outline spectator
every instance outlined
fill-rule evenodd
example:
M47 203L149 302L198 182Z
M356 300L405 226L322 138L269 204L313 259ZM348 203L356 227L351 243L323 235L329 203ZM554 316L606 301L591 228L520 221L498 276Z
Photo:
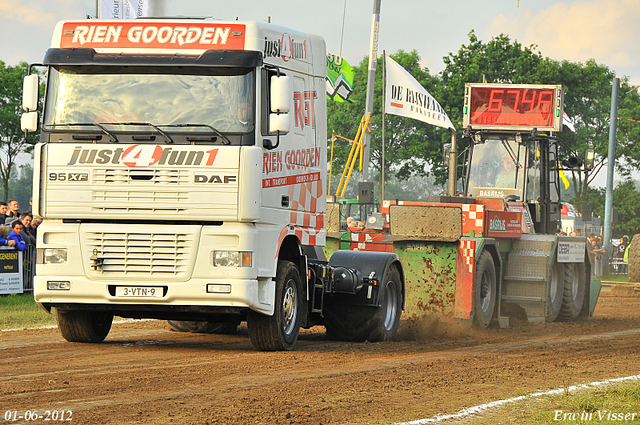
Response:
M23 224L18 219L12 223L12 231L9 233L8 238L11 241L16 241L16 246L19 251L23 251L27 249L27 246L25 242L22 234L23 230Z
M0 201L0 225L4 226L6 217L8 212L8 207L6 202L2 201Z
M629 244L628 242L629 236L625 235L620 239L618 247L614 247L613 257L616 264L615 269L616 273L626 274L627 272L626 268L627 264L620 264L624 262L625 252Z
M32 211L32 199L34 198L30 197L29 204L29 208L26 212L33 214Z
M2 225L4 226L0 226L0 246L4 246L15 247L16 245L16 241L14 240L9 240L7 239L9 235L9 230L6 226Z
M8 212L5 217L12 217L19 218L20 215L19 210L19 205L17 200L14 199L9 201L8 208Z
M37 230L39 226L42 222L42 219L40 218L34 218L31 224L31 232L34 237L37 241Z
M23 235L25 242L29 245L36 246L36 240L34 235L31 229L32 229L31 224L33 220L33 217L31 213L26 212L21 214L20 219L23 224Z

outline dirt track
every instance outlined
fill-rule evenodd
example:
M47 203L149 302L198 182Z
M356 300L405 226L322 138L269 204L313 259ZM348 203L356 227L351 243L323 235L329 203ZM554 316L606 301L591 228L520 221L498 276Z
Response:
M302 332L294 352L265 353L252 351L244 328L238 336L190 334L170 332L164 322L154 321L115 324L105 343L92 345L66 343L56 329L0 332L0 424L7 410L24 414L25 410L71 411L74 424L168 424L379 424L429 418L439 413L456 413L462 408L538 390L640 374L640 297L601 297L593 319L587 322L534 325L513 318L510 328L479 332L429 320L417 327L401 329L401 340L388 343L364 344L345 343L326 340L323 327ZM27 423L45 423L44 418Z

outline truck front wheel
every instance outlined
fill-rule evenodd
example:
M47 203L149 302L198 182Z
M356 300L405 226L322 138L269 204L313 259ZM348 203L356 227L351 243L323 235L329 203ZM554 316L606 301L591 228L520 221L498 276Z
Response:
M325 312L324 323L330 338L347 341L358 342L367 340L372 342L387 341L393 339L398 331L402 309L402 280L396 266L390 266L383 276L383 291L380 298L380 307L351 305L342 303L334 303L328 302L325 306Z
M58 327L63 337L70 342L98 343L103 341L109 333L112 324L113 314L84 311L64 310L56 310Z
M266 351L292 350L300 332L302 297L300 274L296 265L288 261L279 261L276 276L276 303L273 316L268 316L252 311L248 313L247 320L248 330L252 346L257 350Z

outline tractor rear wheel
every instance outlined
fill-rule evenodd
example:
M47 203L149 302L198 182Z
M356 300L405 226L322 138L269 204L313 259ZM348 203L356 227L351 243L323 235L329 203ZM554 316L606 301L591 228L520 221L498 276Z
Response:
M564 267L556 262L554 261L549 275L547 289L548 287L547 298L547 314L544 320L548 323L553 322L557 318L561 308L564 290Z
M562 305L558 316L558 320L565 321L571 321L577 318L581 311L585 296L586 288L585 265L582 263L568 263L564 265L563 292Z

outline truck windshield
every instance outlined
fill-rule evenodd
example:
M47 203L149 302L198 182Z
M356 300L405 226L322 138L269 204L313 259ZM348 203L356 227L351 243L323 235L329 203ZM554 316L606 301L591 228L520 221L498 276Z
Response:
M167 132L210 132L212 128L222 133L247 133L253 131L255 123L254 100L255 77L253 69L247 68L159 67L107 66L51 66L49 72L43 129L50 130L75 124L99 124L109 127L110 131L131 131L131 123L147 123L160 127Z
M522 198L523 181L526 153L526 147L518 145L515 141L493 140L487 140L481 144L474 145L469 172L469 180L468 191L470 195L477 196L478 189L485 188L513 189L510 192Z

